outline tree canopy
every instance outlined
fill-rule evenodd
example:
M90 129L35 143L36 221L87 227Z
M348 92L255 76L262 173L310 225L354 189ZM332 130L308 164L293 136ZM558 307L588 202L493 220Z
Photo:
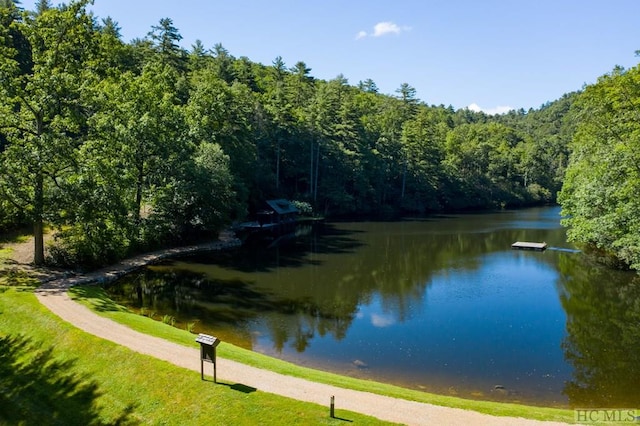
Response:
M560 198L570 239L582 243L601 258L640 270L640 187L640 66L626 71L618 67L607 75L601 77L597 83L586 88L576 104L579 115L578 127L571 145L572 154Z
M198 40L189 51L179 45L182 37L170 18L164 18L151 28L146 38L123 43L118 23L107 17L101 20L86 11L87 0L77 0L54 7L42 1L34 12L24 11L8 0L0 4L0 227L8 228L24 221L33 224L36 237L36 263L44 263L43 228L49 224L57 235L52 260L69 264L98 264L125 256L133 251L216 233L220 228L254 213L266 198L286 198L310 204L324 216L418 214L441 211L525 206L556 201L571 154L572 158L561 198L573 238L610 252L631 265L639 266L637 243L631 235L638 235L636 188L638 70L616 71L581 93L568 94L537 109L494 115L426 103L406 81L392 95L381 94L371 78L352 86L342 74L329 81L313 78L311 66L300 60L291 66L278 56L268 65L233 56L221 43L208 47Z

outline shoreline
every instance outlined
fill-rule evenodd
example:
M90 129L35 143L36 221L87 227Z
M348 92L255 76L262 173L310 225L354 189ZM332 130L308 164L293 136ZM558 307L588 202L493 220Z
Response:
M98 315L70 298L66 291L73 286L110 282L135 270L171 257L178 257L200 252L222 250L239 246L242 242L234 237L218 241L157 251L133 257L116 264L90 273L71 276L65 275L45 282L35 290L35 295L43 305L64 320L89 333L127 347L133 350L166 360L182 367L199 370L199 366L185 359L197 360L197 350L172 343L168 341L137 332L123 325ZM220 376L224 379L241 382L255 387L259 390L324 405L325 396L318 397L328 392L338 395L342 408L371 415L384 420L397 421L407 424L424 424L421 419L429 419L428 424L459 424L460 419L466 419L463 423L494 425L520 424L524 425L537 424L557 425L566 423L550 422L521 418L495 416L461 408L446 407L338 387L278 373L220 358Z

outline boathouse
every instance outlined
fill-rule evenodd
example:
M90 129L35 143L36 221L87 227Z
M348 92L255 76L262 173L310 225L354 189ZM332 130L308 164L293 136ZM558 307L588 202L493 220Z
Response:
M283 199L278 199L274 200L266 200L266 208L258 212L256 217L260 227L267 225L282 225L290 223L295 223L299 211L290 201Z

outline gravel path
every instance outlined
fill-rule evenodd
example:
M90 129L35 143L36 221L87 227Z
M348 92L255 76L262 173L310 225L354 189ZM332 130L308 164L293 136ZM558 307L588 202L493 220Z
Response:
M498 417L465 410L409 401L317 383L256 368L218 357L217 364L218 382L247 386L261 391L328 406L331 396L335 396L336 410L348 410L365 414L384 420L411 425L494 425L498 426L529 425L559 425L563 423L544 422L518 418ZM36 290L36 295L41 303L62 319L91 334L126 347L137 352L158 358L184 368L200 371L200 354L196 343L190 348L137 332L129 328L102 317L70 299L66 291L71 286L90 282L111 280L144 265L156 262L164 258L206 250L221 249L238 244L236 240L228 239L216 243L153 253L133 258L112 267L87 275L57 279L46 283ZM205 374L211 381L212 365L205 363Z

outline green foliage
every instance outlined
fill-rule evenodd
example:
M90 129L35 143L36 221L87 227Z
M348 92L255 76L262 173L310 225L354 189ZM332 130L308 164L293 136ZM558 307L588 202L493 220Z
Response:
M255 178L254 171L256 165L256 146L254 142L249 119L253 113L255 100L254 96L244 84L235 83L230 86L223 80L219 78L214 70L206 68L194 72L192 78L192 88L185 112L186 120L189 127L189 136L199 144L206 143L219 145L228 157L228 167L232 177L232 187L235 192L235 202L228 205L234 218L243 217L250 187Z
M313 208L311 204L305 201L295 200L294 199L291 203L293 204L300 213L301 215L311 217L314 215Z
M578 93L571 93L563 96L557 101L543 105L539 110L519 111L513 111L499 118L500 122L530 137L524 147L521 169L524 186L528 186L532 183L536 183L549 190L554 201L563 181L569 155L569 143L573 136L578 119L576 114L571 108L577 98Z
M7 145L0 154L0 197L18 207L34 225L36 247L34 261L38 265L44 262L43 221L55 219L59 210L57 194L61 189L59 182L73 171L77 148L81 142L85 118L84 85L92 81L91 71L84 66L95 53L93 20L85 11L88 0L72 2L69 6L44 11L36 16L21 19L14 15L8 28L0 31L14 35L8 38L4 36L0 64L0 123ZM17 40L18 44L9 42L5 40ZM1 12L6 21L4 7Z
M148 35L162 63L183 71L186 60L186 53L179 47L178 43L182 38L177 28L173 26L173 21L169 18L161 18L158 25L153 26Z
M84 222L76 222L71 227L66 227L57 233L53 242L49 247L49 263L58 266L75 268L79 267L91 269L114 263L123 258L129 253L128 249L130 242L125 231L106 218L102 221L98 216Z
M586 257L569 256L561 258L560 266L563 272L559 281L560 299L567 315L567 333L563 343L566 360L572 364L574 369L571 380L567 382L565 392L571 405L578 406L608 407L633 406L639 400L640 394L632 390L640 378L640 355L638 351L630 350L640 339L640 328L636 327L640 320L640 277L621 272L594 267L585 261ZM618 278L612 279L612 274L624 275L623 279Z
M448 133L446 141L446 157L444 162L449 168L449 172L459 183L466 194L475 198L463 200L463 207L481 207L486 205L503 206L510 206L522 204L528 200L522 199L527 193L523 187L522 168L523 151L526 144L525 138L514 129L498 123L475 123L458 126Z
M25 226L27 224L26 219L24 214L12 204L6 200L0 199L0 233L2 233Z
M196 322L188 322L186 325L186 330L190 333L195 333L195 330Z
M164 315L162 319L162 322L165 324L169 325L174 326L176 321L175 317L174 317L170 315Z
M200 381L200 374L136 352L90 335L61 320L41 306L30 290L0 288L0 387L0 424L111 425L159 424L170 425L200 425L210 423L214 417L217 424L251 425L258 419L265 424L344 424L342 420L328 418L328 409L324 406L293 400L265 392L238 393L238 386L212 385L211 381ZM389 424L373 418L353 412L339 411L336 413L360 425ZM183 331L154 322L155 326L184 336L183 344L196 348L193 336ZM152 322L140 316L134 316L147 323Z
M40 281L29 274L25 271L17 268L10 268L0 272L0 284L8 286L17 287L36 287L40 285ZM2 257L2 253L0 251L0 261Z
M529 185L526 189L529 197L533 202L538 203L551 203L554 199L552 194L550 190L546 188L541 186L540 184L535 183Z
M611 74L601 77L597 84L587 87L579 99L577 106L580 119L576 135L572 143L573 152L560 197L570 240L585 244L594 252L601 253L600 257L614 258L635 269L640 271L640 202L638 198L640 191L640 117L638 106L640 100L640 68L636 67L627 71L617 68Z
M354 88L341 74L330 82L313 78L310 67L300 60L291 68L278 56L269 67L233 56L219 43L209 50L197 41L189 54L178 45L182 37L170 18L162 18L145 38L123 43L117 23L107 17L100 23L85 11L88 0L53 7L43 4L36 13L22 13L14 7L0 8L0 78L0 228L28 222L35 226L37 263L43 262L42 228L48 223L60 231L51 256L57 264L98 266L134 252L211 236L231 221L242 220L270 197L306 200L316 213L323 216L414 213L470 208L489 208L555 201L568 157L567 143L576 127L568 112L576 96L567 96L536 111L520 111L498 116L426 104L417 99L414 87L404 82L393 96L379 94L371 79Z

